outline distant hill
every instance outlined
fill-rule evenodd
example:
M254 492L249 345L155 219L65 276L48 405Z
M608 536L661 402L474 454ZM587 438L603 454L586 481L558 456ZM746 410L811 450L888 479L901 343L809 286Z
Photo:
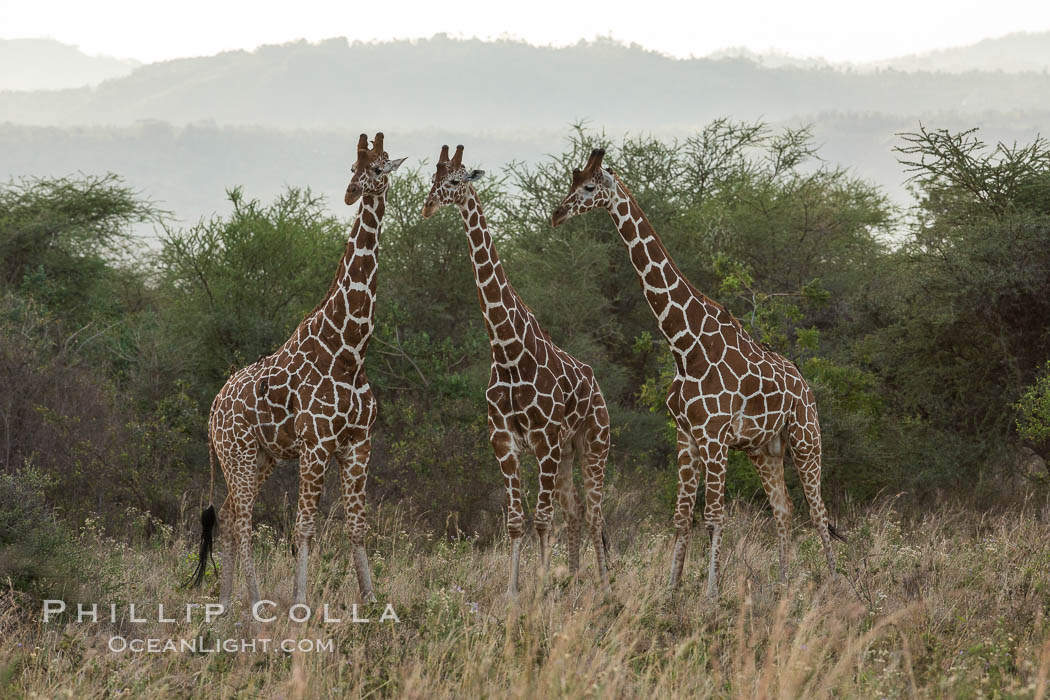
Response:
M746 59L673 59L661 54L607 40L580 43L566 48L545 48L514 41L453 40L439 35L427 40L348 44L345 39L295 43L150 64L93 88L0 94L0 121L42 125L131 125L141 120L160 120L176 124L207 122L287 128L341 128L352 122L356 128L441 129L506 132L527 129L559 129L581 117L614 130L691 129L716 117L783 119L827 111L919 115L948 111L960 113L1050 109L1050 75L982 73L948 75L890 70L867 72L789 66L771 69Z
M998 71L1013 73L1026 71L1043 72L1050 70L1050 32L1033 33L1014 33L996 38L985 39L975 44L900 57L872 64L873 67L891 68L906 71L935 71L951 73L960 73L972 71Z
M385 130L392 155L408 156L410 165L433 158L441 144L466 143L471 164L495 172L511 160L534 162L562 149L570 122L583 118L615 139L627 132L647 132L666 138L688 135L717 117L795 125L811 123L822 157L884 187L894 201L908 204L905 177L892 150L899 142L896 132L914 130L919 123L958 130L978 126L985 141L1029 141L1038 133L1050 133L1050 76L1040 73L967 72L955 74L904 71L901 67L868 70L836 68L816 60L761 55L731 50L716 58L679 60L604 39L563 48L545 48L512 41L486 42L435 37L427 40L348 44L343 38L317 43L302 42L145 65L91 89L0 93L0 180L27 175L115 172L187 221L224 208L223 189L241 183L251 197L270 198L287 185L311 186L339 212L358 133Z
M88 56L77 48L51 39L0 39L0 90L55 90L97 85L104 80L126 76L140 64L136 61L105 56Z

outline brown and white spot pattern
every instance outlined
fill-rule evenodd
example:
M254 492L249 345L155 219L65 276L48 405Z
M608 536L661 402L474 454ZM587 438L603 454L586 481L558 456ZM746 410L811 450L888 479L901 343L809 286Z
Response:
M404 160L391 161L383 148L383 134L378 133L369 150L367 137L362 133L345 201L348 206L360 199L361 205L336 275L325 297L277 351L234 373L214 399L209 418L209 438L213 474L216 459L220 465L229 491L218 515L223 556L220 598L228 606L232 597L235 560L241 564L252 605L260 599L251 553L252 504L278 460L298 459L300 476L297 512L293 538L297 558L293 597L295 603L305 603L307 557L327 465L332 459L338 467L357 577L363 598L375 599L365 549L365 486L376 404L365 373L364 359L373 328L376 287L377 249L390 175Z
M509 594L517 593L520 547L525 528L519 465L523 453L532 452L537 458L540 482L534 521L539 539L541 559L546 565L555 493L565 513L570 568L578 570L581 524L585 521L597 555L599 583L608 590L609 584L601 505L605 466L610 446L609 418L606 404L591 368L557 347L510 284L497 253L472 182L484 173L478 170L468 171L462 164L462 145L450 160L447 145L441 151L431 189L424 204L423 215L429 217L444 205L455 205L461 213L467 235L480 305L490 339L492 362L487 397L490 440L503 476L507 495L507 523L512 542ZM573 459L580 459L584 491L581 505L572 478Z
M719 553L725 516L724 493L728 449L744 450L756 467L774 512L779 542L781 579L785 577L791 506L784 483L783 460L789 446L831 571L835 572L835 559L830 537L833 532L820 493L821 463L821 437L814 394L792 362L756 343L728 311L697 290L679 270L628 189L611 171L602 167L603 150L595 149L584 168L574 170L570 193L552 217L555 227L571 217L599 207L608 211L620 234L647 301L672 352L677 372L666 401L678 429L678 492L674 520L676 535L670 578L672 589L679 583L691 529L692 514L702 479L705 498L704 519L711 536L708 595L717 596Z

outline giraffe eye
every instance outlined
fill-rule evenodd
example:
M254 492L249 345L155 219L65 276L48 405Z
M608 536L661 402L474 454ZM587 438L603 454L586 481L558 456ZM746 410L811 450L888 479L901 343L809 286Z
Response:
M377 175L381 174L381 168L377 167L374 168L374 173Z
M589 184L584 187L585 191L590 192L594 192L596 188L596 186L592 184Z
M450 180L450 184L455 185L457 185L461 183L461 180L457 179L452 179L454 180Z

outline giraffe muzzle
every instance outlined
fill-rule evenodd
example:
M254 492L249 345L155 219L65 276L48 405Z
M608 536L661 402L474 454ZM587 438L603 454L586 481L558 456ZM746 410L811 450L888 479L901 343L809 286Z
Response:
M352 184L347 189L344 198L345 204L349 206L354 204L360 197L362 193L360 188L356 185Z
M552 226L557 227L570 217L567 207L561 206L552 214Z
M422 210L422 218L427 219L437 212L441 205L436 200L428 199L425 203Z

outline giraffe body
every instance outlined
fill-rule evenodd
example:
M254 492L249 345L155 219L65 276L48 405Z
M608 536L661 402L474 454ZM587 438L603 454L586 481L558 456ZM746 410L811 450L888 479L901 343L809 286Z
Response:
M755 342L729 312L693 287L674 263L631 193L614 174L600 166L604 152L595 150L584 169L574 171L571 192L553 216L554 226L574 215L599 207L608 210L626 247L646 299L671 350L676 372L666 402L678 430L678 489L674 519L676 534L670 577L671 588L678 586L689 540L694 506L702 481L705 497L704 519L711 536L707 595L717 596L719 555L725 514L724 491L728 449L744 450L756 468L773 510L778 534L781 579L786 576L787 543L792 509L784 481L783 459L789 447L833 575L835 564L827 513L820 495L821 445L817 408L813 393L793 362Z
M307 558L327 466L333 459L338 466L358 582L363 598L374 599L371 577L363 544L366 531L364 500L371 433L377 407L363 365L373 326L378 244L390 173L403 161L391 161L382 149L383 134L377 134L371 151L363 134L358 144L358 158L345 199L348 206L360 198L361 206L336 276L325 297L277 351L233 373L212 403L209 421L209 440L213 473L218 460L229 490L218 516L224 561L219 597L225 606L231 602L235 561L240 560L252 606L260 599L251 553L251 515L255 498L278 460L299 459L300 480L294 540L297 561L293 595L294 603L305 603Z
M453 204L459 208L467 234L480 304L490 339L492 362L487 396L489 436L504 479L508 500L507 524L512 543L511 568L508 593L517 593L520 546L525 529L520 472L521 455L531 452L537 457L540 483L534 520L540 544L541 559L546 565L555 494L565 513L570 569L578 570L581 525L585 521L596 551L600 583L608 589L607 554L605 547L601 506L605 467L610 445L609 417L606 404L591 368L556 346L508 281L489 232L477 195L470 183L480 177L481 171L468 172L461 164L462 146L458 147L454 159L449 159L447 146L442 149L432 187L422 211L427 218L444 205ZM585 501L581 505L573 482L572 465L576 458L580 459Z

